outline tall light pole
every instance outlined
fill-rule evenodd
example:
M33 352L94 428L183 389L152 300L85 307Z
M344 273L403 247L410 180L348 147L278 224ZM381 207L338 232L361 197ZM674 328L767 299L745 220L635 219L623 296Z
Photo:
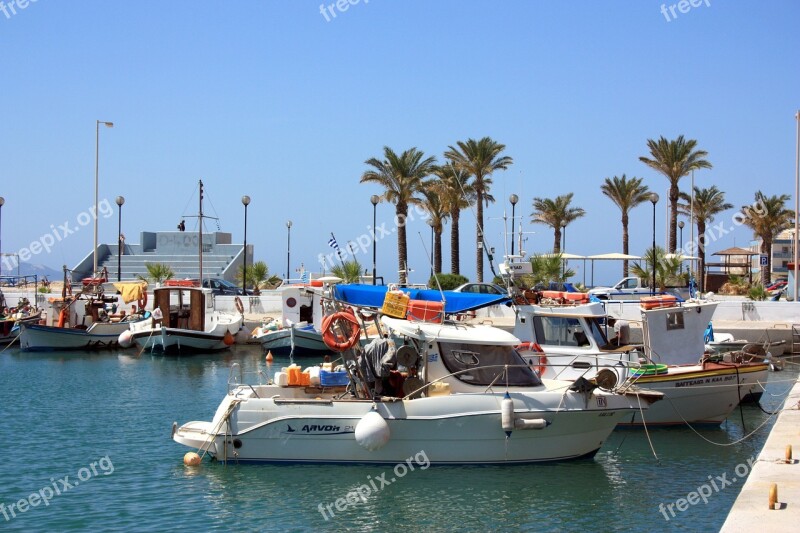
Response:
M116 203L118 206L118 270L117 268L118 273L117 277L119 283L121 280L121 258L123 251L123 247L124 245L122 240L121 225L121 219L122 207L125 201L124 196L116 196Z
M797 138L796 161L795 205L795 222L793 263L794 265L794 280L793 301L798 302L798 222L800 207L800 110L798 110L795 116L797 123Z
M372 195L370 199L373 206L373 224L372 228L373 252L373 268L372 275L373 285L376 285L376 207L380 200L380 197L377 195Z
M513 257L515 249L514 234L514 230L516 222L515 215L515 206L519 199L518 195L514 194L510 194L509 200L512 206L512 221L511 244L511 254Z
M656 205L659 200L659 195L654 192L650 194L650 200L653 205L653 216L652 239L652 259L651 263L652 273L651 295L655 295L656 277L656 238L655 234L656 222Z
M562 226L562 241L563 241L561 253L563 254L566 253L566 226L565 222ZM562 258L562 277L563 279L565 274L566 268L566 260Z
M3 197L0 197L0 275L2 272L2 241L1 237L2 237L1 229L2 213L2 206L4 205L5 201Z
M287 260L286 279L288 280L290 277L290 237L291 233L292 221L288 220L286 224L287 228Z
M678 225L680 236L680 254L681 258L680 271L682 275L683 253L683 244L682 231L685 225L684 221L680 221L679 220Z
M245 195L241 197L241 201L244 207L244 242L243 271L243 291L246 296L247 270L247 208L251 200L249 196Z
M95 192L94 215L94 242L93 265L93 270L92 277L96 274L98 267L97 249L98 247L98 215L99 193L99 126L102 124L109 128L113 128L113 122L109 122L96 120L96 159L95 164Z

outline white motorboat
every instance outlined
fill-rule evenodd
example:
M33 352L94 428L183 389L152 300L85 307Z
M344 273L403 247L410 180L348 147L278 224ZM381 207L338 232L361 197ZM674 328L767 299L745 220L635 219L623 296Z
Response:
M125 332L120 335L120 342L124 347L134 341L142 350L170 354L184 354L196 352L211 352L225 349L235 342L233 336L241 327L243 318L241 314L222 312L214 309L214 297L210 289L193 287L170 286L154 289L154 311L150 320L131 324L129 332ZM239 301L237 307L242 305Z
M328 290L321 281L315 280L313 285L294 285L281 288L282 314L280 322L274 320L268 324L264 324L253 332L254 338L260 342L265 352L269 351L276 355L293 357L298 356L320 356L331 352L322 339L321 327L323 312L321 301L324 291ZM328 280L342 281L338 278L324 278Z
M645 342L643 351L627 344L627 326L620 320L615 326L620 334L609 342L605 308L601 302L577 305L524 305L519 307L515 335L530 343L523 354L548 377L567 380L595 378L602 369L614 371L616 385L621 389L632 384L663 392L665 400L654 405L643 417L648 425L676 425L685 423L720 424L746 396L759 393L767 379L767 364L708 359L704 357L702 331L713 310L713 305L696 303L674 304L642 311ZM635 413L623 425L641 425L643 421L640 413Z
M520 342L511 334L492 327L416 322L384 317L380 323L404 344L395 351L391 340L377 339L362 350L357 344L358 362L353 351L344 351L349 387L327 387L323 376L320 386L284 386L280 374L269 384L240 385L238 380L221 402L212 420L172 426L174 441L207 453L219 460L244 462L397 463L422 450L434 464L506 464L564 460L595 455L617 423L629 418L638 405L636 398L587 386L546 380L542 382L513 348ZM651 400L659 397L640 393Z

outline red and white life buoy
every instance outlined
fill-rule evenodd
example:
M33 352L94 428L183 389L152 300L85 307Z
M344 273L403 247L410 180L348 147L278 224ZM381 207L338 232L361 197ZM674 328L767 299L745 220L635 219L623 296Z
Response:
M347 311L341 311L324 317L322 324L323 340L327 347L336 352L343 352L353 347L358 342L361 332L361 328L359 323L352 311L348 309ZM336 326L339 321L344 321L349 324L351 333L349 337L345 337L336 330Z
M540 377L543 376L547 368L548 361L544 351L538 343L534 342L526 342L516 346L516 351L521 353L524 352L532 352L538 355L538 364L533 368Z

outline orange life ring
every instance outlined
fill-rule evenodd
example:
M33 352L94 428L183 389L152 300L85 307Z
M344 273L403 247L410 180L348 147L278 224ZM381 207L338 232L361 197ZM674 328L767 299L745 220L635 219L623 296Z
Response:
M519 345L515 348L518 352L529 351L539 354L539 360L538 364L534 368L540 378L545 373L548 361L544 351L538 343L534 342L526 342Z
M240 314L244 314L244 309L242 301L240 297L236 295L235 299L235 303L236 309Z
M327 347L336 352L342 352L351 348L358 342L361 332L361 328L355 316L349 309L348 311L341 311L324 317L322 324L323 340ZM336 324L343 319L350 324L351 332L350 336L346 338L335 331Z
M144 290L143 292L142 290L142 295L138 300L138 306L139 310L143 312L147 304L148 300L148 295L146 290Z
M68 308L64 307L66 308L62 308L59 314L59 318L58 320L57 327L62 328L65 326L66 321L68 314Z

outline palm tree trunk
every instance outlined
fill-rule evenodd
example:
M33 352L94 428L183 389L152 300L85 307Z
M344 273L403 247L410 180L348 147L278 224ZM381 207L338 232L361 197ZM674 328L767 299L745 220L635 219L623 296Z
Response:
M671 186L669 191L670 209L669 240L668 253L675 253L677 240L676 236L677 224L677 208L679 196L679 188L676 180Z
M764 287L768 286L771 282L771 265L772 259L771 255L772 243L772 239L766 239L762 236L761 254L765 254L767 257L767 265L764 267L762 267L761 274L761 282Z
M440 227L434 230L434 272L438 274L442 271L442 229L441 225Z
M398 203L396 209L396 216L398 223L397 233L398 237L398 261L399 283L404 286L407 282L407 271L406 273L407 255L406 222L408 209L406 204Z
M456 274L460 274L459 242L459 227L460 209L456 208L450 212L452 222L451 229L451 273Z
M557 226L554 230L554 239L553 254L557 254L561 252L561 227Z
M695 274L698 285L698 289L700 293L705 292L705 239L706 225L704 220L698 218L697 226L698 232L698 248L697 252L698 260L698 270Z
M483 282L483 203L483 195L482 191L478 190L476 191L477 209L477 227L476 231L477 235L476 266L477 273L476 276L476 282Z
M629 237L628 226L629 218L627 212L623 212L622 217L622 226L623 230L622 235L622 253L626 255L629 253ZM628 259L623 260L623 278L628 277L629 270Z

